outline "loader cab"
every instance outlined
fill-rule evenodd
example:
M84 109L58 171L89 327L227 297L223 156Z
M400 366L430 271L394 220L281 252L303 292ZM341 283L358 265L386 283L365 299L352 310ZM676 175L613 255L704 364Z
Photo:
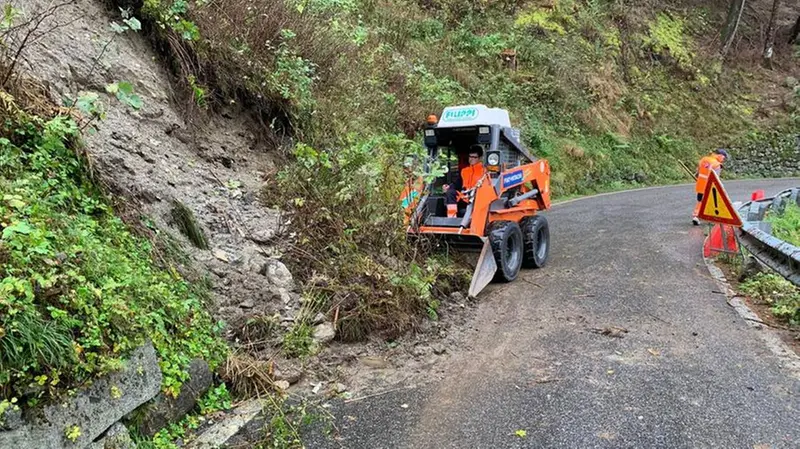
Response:
M423 163L426 176L419 176L416 171L401 194L409 238L430 238L434 246L474 253L478 255L468 293L473 298L492 280L511 282L516 278L521 268L539 268L544 266L549 252L549 229L546 218L538 213L550 209L550 167L547 159L536 159L521 145L519 131L511 127L508 112L501 109L490 109L483 105L446 107L440 119L431 115L424 131L424 144L429 152ZM485 173L466 171L465 175L474 181L474 188L452 191L446 196L441 188L443 184L455 184L460 187L460 171L469 165L469 156L472 145L480 145ZM460 199L465 208L457 216L454 206L446 207L448 196L451 202Z
M469 160L470 149L475 145L480 145L483 154L480 161L495 185L499 184L498 180L503 172L536 160L519 143L519 131L511 127L508 111L500 109L488 108L482 105L446 107L440 120L436 121L430 117L424 133L424 142L432 166L444 163L445 173L434 180L430 187L426 208L428 216L437 217L447 217L443 185L461 185L461 170L470 165ZM433 220L440 224L445 224L444 220ZM459 216L464 212L460 209Z

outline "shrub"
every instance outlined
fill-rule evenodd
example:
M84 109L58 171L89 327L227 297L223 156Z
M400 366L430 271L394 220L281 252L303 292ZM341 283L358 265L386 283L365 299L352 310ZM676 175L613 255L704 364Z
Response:
M772 223L772 231L774 236L796 246L800 246L800 206L793 203L787 205L782 214L778 215L770 214L766 217L766 221Z
M685 27L685 21L680 18L676 18L666 14L659 13L654 21L650 22L648 33L643 39L643 44L653 52L662 56L670 56L678 65L681 69L691 69L695 55L691 48L691 44L686 34Z
M4 97L7 108L0 136L0 262L0 392L5 397L25 397L30 404L81 384L95 376L119 368L123 357L146 340L151 339L159 355L164 378L163 388L168 394L177 395L188 375L185 371L193 357L202 357L214 366L225 357L225 347L216 333L218 329L205 307L203 290L188 283L173 268L159 269L152 263L150 242L134 235L115 214L103 195L95 188L74 148L78 139L78 128L71 119L61 116L46 121L20 112L9 97Z
M773 313L778 317L785 319L795 325L800 324L800 290L784 278L774 273L758 273L752 278L741 284L742 291L757 300L770 305Z
M464 286L465 275L446 260L428 259L423 248L410 245L407 239L399 196L406 180L412 171L405 162L422 156L422 147L398 135L387 135L363 141L352 139L349 145L337 151L322 151L299 143L294 152L295 161L277 176L278 191L272 193L280 198L284 208L293 210L291 231L295 236L290 249L293 272L306 282L306 290L312 292L321 309L328 311L339 308L338 335L344 340L359 340L372 331L380 331L387 336L394 336L412 326L418 316L428 313L437 295L448 293Z

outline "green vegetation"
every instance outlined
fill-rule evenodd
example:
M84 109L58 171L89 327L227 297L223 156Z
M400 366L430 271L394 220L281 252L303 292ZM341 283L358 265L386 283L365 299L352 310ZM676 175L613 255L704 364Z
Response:
M787 320L791 325L800 325L800 290L784 278L774 273L759 273L742 283L740 287L742 291L756 300L769 305L773 314L777 317Z
M155 434L152 439L146 438L134 433L132 437L138 449L176 449L190 442L194 432L208 419L208 416L220 411L229 410L232 405L232 399L224 383L210 389L204 396L200 398L194 410L178 422L169 425ZM180 440L180 445L176 444Z
M400 132L415 140L425 116L449 104L479 102L510 109L527 145L553 163L555 195L592 193L610 188L686 180L676 159L693 166L698 155L712 146L729 143L755 129L753 111L758 99L739 90L751 83L744 71L725 69L695 41L711 24L707 9L683 13L649 7L644 11L615 3L571 0L557 0L551 9L532 5L519 10L510 1L476 7L457 1L437 2L426 7L412 1L397 2L312 0L262 0L255 2L225 1L219 2L148 1L143 12L170 45L179 79L191 79L203 84L218 103L241 102L252 107L273 130L293 130L304 144L328 153ZM201 38L190 38L180 33L169 39L172 23L193 22ZM504 70L499 55L505 49L516 49L517 71ZM191 54L199 63L185 60Z
M19 398L31 405L80 385L103 373L120 368L123 357L147 339L152 341L158 353L164 377L163 388L166 393L176 396L188 375L185 370L192 358L201 357L215 367L226 355L225 346L217 334L219 328L206 310L207 292L183 279L172 266L156 267L152 260L153 243L136 235L116 216L109 202L93 183L78 150L80 138L78 126L69 116L60 115L47 119L27 114L21 110L8 93L0 93L2 104L2 128L0 132L0 262L0 392L4 398ZM67 437L76 437L79 430L68 429Z
M254 447L258 449L301 449L305 447L301 440L301 429L315 424L323 433L330 435L333 425L333 417L327 410L318 405L309 403L307 399L296 399L283 396L270 396L266 405L265 415L271 417L265 428L265 438Z
M419 147L401 136L388 135L365 142L356 140L336 152L319 151L304 144L297 145L294 155L297 163L279 174L274 196L282 199L281 207L294 209L295 216L293 231L296 235L296 246L291 247L294 263L291 268L296 276L307 279L307 296L316 308L327 310L333 307L339 307L338 335L346 341L359 340L370 332L380 330L389 338L409 328L416 317L426 312L437 293L448 294L462 286L468 276L438 259L425 259L425 251L408 243L402 224L403 216L397 200L399 192L384 186L403 186L406 175L404 160L419 151ZM291 353L303 353L304 341L301 325L285 340ZM316 311L313 307L308 310L309 319ZM455 280L461 274L462 284Z
M4 399L0 402L0 428L5 424L5 414L10 411L19 410L19 405L17 405L18 399L16 398Z
M282 346L284 354L290 357L304 357L310 355L314 349L313 330L311 327L306 324L303 323L293 326L292 329L284 335Z
M202 229L195 219L193 212L178 200L173 200L171 213L173 219L182 233L197 247L203 249L209 249L207 239Z
M800 207L796 204L791 203L787 205L782 214L768 214L765 220L772 224L772 234L776 237L789 243L796 246L800 246Z

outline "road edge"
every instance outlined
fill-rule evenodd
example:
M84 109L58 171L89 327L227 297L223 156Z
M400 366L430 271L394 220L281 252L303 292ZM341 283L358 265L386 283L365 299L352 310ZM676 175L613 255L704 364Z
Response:
M761 320L755 312L747 306L733 290L723 272L714 262L711 258L702 257L709 272L721 291L725 294L727 302L730 306L734 308L744 321L752 328L759 331L758 334L765 344L768 349L775 355L779 362L780 367L789 372L791 376L800 381L800 357L786 344L781 339L779 335L767 326L761 325Z

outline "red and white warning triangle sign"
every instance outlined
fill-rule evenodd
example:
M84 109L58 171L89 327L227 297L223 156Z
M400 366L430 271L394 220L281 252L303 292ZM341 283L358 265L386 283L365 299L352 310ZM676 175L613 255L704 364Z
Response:
M742 226L742 222L738 214L734 208L715 171L710 170L709 177L700 206L700 211L698 218L707 221L737 226Z

